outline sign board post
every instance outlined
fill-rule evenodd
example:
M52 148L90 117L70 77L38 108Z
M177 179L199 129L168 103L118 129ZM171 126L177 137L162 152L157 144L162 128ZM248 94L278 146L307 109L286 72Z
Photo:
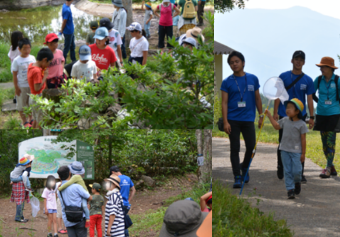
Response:
M78 161L82 162L83 166L85 169L85 174L83 179L94 179L94 152L93 147L89 144L78 140L76 141L77 161Z

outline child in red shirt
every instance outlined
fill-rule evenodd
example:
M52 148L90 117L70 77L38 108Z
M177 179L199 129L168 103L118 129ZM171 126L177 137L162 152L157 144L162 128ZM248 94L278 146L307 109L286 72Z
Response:
M38 60L34 63L30 63L28 68L27 77L28 83L30 87L31 93L32 94L41 96L42 91L45 89L46 85L46 80L48 76L48 67L54 57L52 51L48 48L42 48L38 53L36 60ZM33 110L33 116L34 120L33 124L33 128L41 128L39 124L41 117L41 111L34 109ZM30 97L30 105L35 103L37 102L33 101Z

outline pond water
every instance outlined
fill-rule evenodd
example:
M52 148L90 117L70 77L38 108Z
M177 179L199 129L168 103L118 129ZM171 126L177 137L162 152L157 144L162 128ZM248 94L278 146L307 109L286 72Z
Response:
M10 36L13 31L18 30L23 32L24 36L30 39L33 44L42 44L44 41L46 35L53 32L58 34L62 24L62 18L61 14L62 6L56 6L52 7L51 6L47 7L41 7L33 9L19 10L21 11L0 12L0 39L10 43ZM71 5L71 10L73 15L73 19L75 28L75 34L76 40L85 40L87 34L91 31L89 27L89 23L94 20L99 21L100 17L90 15L82 11L77 9L74 5Z

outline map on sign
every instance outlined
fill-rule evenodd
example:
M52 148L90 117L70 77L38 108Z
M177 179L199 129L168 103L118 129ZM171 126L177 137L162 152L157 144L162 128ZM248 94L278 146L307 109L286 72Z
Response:
M34 155L35 158L32 164L31 178L47 178L48 175L52 175L58 178L57 170L58 170L60 166L68 165L76 160L76 153L72 158L66 157L70 150L66 150L63 146L71 147L72 145L75 150L76 145L76 141L68 143L64 142L55 144L51 142L57 138L56 136L46 136L42 137L38 137L27 140L19 143L19 160L25 154Z

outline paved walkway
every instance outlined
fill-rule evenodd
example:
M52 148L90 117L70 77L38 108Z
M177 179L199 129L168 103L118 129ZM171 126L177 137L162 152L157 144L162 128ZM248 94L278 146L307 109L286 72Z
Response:
M340 236L340 178L320 179L319 176L321 169L318 165L314 164L310 159L306 159L305 166L305 175L307 179L307 184L303 184L301 193L292 200L287 200L287 192L285 188L284 180L279 180L276 175L276 166L277 162L276 153L277 145L265 144L258 144L258 149L250 169L250 182L245 185L242 196L246 197L249 193L253 193L256 187L256 193L251 199L255 205L255 197L261 199L258 208L265 213L275 212L275 220L286 219L288 224L295 234L294 236L303 237L317 237ZM229 139L223 138L213 138L213 161L213 177L220 180L226 185L231 188L233 183L233 177L229 155ZM240 156L242 163L245 147L242 141ZM235 195L239 194L240 188L232 191Z

